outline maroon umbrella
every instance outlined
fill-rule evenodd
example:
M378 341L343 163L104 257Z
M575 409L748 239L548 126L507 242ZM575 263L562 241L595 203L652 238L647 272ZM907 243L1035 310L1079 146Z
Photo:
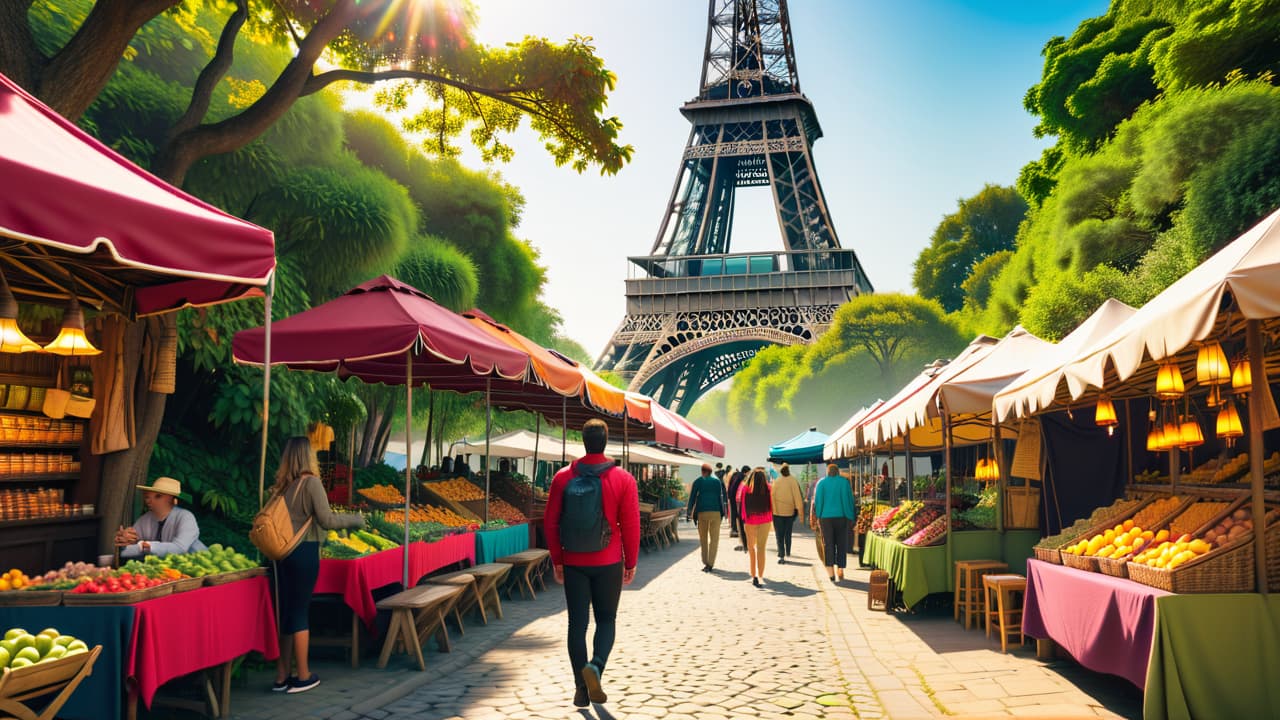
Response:
M266 285L275 266L273 234L194 198L146 172L96 140L0 74L0 176L5 190L0 195L0 241L8 237L20 242L3 243L6 279L18 294L47 292L49 285L67 282L67 266L75 269L75 284L83 300L128 315L156 313L191 305L204 305L243 297Z

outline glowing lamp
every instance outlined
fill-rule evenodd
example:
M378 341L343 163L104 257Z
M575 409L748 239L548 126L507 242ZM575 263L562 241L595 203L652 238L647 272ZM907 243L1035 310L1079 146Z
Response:
M1118 421L1114 405L1108 395L1100 395L1095 411L1095 424L1101 427L1106 427L1109 436L1114 435L1114 428L1118 425Z
M1185 393L1185 387L1180 369L1176 363L1162 363L1158 372L1156 384L1156 394L1159 398L1168 400L1180 398Z
M1153 452L1161 450L1160 446L1163 440L1160 426L1156 425L1152 425L1148 433L1146 440L1146 450Z
M1187 449L1204 444L1204 436L1199 424L1193 415L1184 415L1179 426L1177 447L1183 449Z
M1198 383L1204 385L1214 385L1223 384L1231 380L1231 369L1220 344L1217 341L1200 346L1197 355L1196 375Z
M11 353L21 353L41 350L40 346L26 336L17 324L18 308L16 300L3 275L0 273L0 352Z
M1228 440L1228 445L1234 444L1234 440L1243 436L1242 422L1234 402L1227 401L1217 415L1216 426L1216 437Z
M980 480L987 480L987 468L988 460L981 458L977 460L974 473L975 479Z
M1164 423L1161 428L1161 442L1159 448L1162 451L1166 451L1171 450L1177 447L1180 441L1181 430L1180 425L1176 420L1169 420Z
M1239 393L1247 393L1251 391L1252 387L1251 367L1249 361L1245 358L1241 358L1235 365L1232 373L1231 382L1233 389Z
M99 355L101 351L92 345L85 334L83 313L77 298L73 293L70 299L63 318L62 326L58 335L48 344L44 346L45 350L54 354L66 356L88 356Z

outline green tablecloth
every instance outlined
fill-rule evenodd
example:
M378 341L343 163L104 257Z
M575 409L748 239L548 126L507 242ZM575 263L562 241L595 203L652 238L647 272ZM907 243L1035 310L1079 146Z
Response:
M529 549L529 524L520 524L506 528L475 533L476 564L484 564L493 562L495 558L502 557L520 552Z
M954 588L954 566L948 564L946 545L919 548L906 546L896 541L868 533L864 559L876 567L888 572L895 586L902 592L904 603L910 608L930 593L951 592ZM1009 563L1011 572L1025 574L1025 561L1032 553L1031 546L1040 539L1038 531L1013 530L1002 533L994 530L954 531L949 538L952 548L952 561L982 559L1002 560Z
M0 608L0 633L9 628L21 627L33 634L50 627L83 640L90 647L100 644L103 648L89 676L85 678L59 712L57 717L73 720L99 720L122 717L124 689L123 681L126 670L125 655L129 650L136 608L131 606L102 606L8 607Z
M1170 718L1280 718L1280 608L1280 596L1251 594L1168 595L1157 599L1155 628L1144 698L1144 717L1150 720Z

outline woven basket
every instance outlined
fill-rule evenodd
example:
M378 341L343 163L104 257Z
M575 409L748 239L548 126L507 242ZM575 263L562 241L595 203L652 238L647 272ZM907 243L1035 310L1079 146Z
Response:
M1175 593L1236 593L1251 592L1255 584L1255 560L1252 533L1243 536L1233 544L1214 550L1171 571L1132 562L1128 564L1129 578L1142 584Z
M888 588L889 576L887 572L882 570L875 570L871 572L869 580L867 601L869 610L882 609L887 608L888 594Z
M61 604L63 590L11 590L0 592L0 606L56 606Z
M184 578L172 581L173 588L172 593L180 593L196 589L204 585L204 577L192 577L190 578Z
M66 592L63 596L63 604L68 606L87 605L126 605L169 595L174 591L174 583L170 582L143 589L125 592L96 594L90 593L76 593Z
M202 579L206 585L220 585L266 574L266 567L256 567L247 569L204 576Z
M1066 566L1085 571L1094 572L1099 572L1098 567L1098 558L1090 556L1076 555L1072 553L1062 552L1060 554L1062 562Z
M1061 557L1062 554L1060 550L1055 548L1038 548L1033 548L1035 557L1038 560L1049 563L1059 565L1063 564Z

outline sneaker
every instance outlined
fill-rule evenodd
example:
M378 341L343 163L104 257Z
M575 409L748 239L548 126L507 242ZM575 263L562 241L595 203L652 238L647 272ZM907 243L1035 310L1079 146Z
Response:
M752 582L755 587L760 588L761 584L759 579L753 576L752 581Z
M573 704L577 707L587 707L589 704L589 700L586 688L581 686L576 688L573 700Z
M271 689L272 692L284 692L288 690L292 683L296 682L297 680L296 676L289 676L286 680L279 682L273 682Z
M594 663L588 662L581 670L581 675L586 687L587 695L591 702L601 704L607 702L607 696L601 686L601 671Z
M779 557L777 562L781 565L786 563L785 562L785 558L783 557Z
M736 551L743 551L745 550L744 546L740 545L738 545L734 547L735 552Z
M295 694L305 692L314 688L320 684L320 679L316 674L312 673L308 679L304 680L297 678L293 678L289 683L288 694Z

